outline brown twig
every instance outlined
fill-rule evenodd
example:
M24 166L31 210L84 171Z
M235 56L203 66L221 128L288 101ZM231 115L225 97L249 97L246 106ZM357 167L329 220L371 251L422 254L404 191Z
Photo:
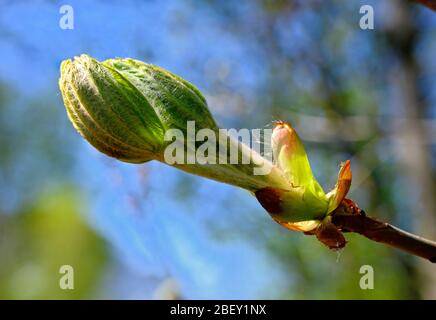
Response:
M332 223L341 230L358 233L374 241L381 242L423 258L427 259L436 264L436 243L426 239L407 232L400 229L385 222L380 221L376 219L361 215L343 215L339 214L332 217Z
M350 200L346 199L344 203L334 212L331 218L331 223L339 230L343 232L353 232L361 234L371 240L389 245L412 254L426 259L433 263L436 263L436 242L426 239L402 230L385 222L369 217ZM324 238L324 244L329 243Z

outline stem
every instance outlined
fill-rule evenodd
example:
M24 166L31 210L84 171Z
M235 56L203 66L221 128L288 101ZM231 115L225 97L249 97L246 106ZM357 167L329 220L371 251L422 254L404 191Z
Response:
M217 154L214 155L216 161L212 164L187 163L183 164L170 164L174 167L189 173L242 188L252 192L268 187L277 188L287 190L289 186L284 174L279 168L270 161L248 146L222 132L216 132L217 137L218 149ZM186 143L187 153L195 157L196 151L194 146L188 146ZM265 171L261 174L256 174L255 168L263 168ZM234 152L237 156L234 164L230 156ZM162 157L158 160L166 164L166 160ZM185 144L183 140L181 148L185 148ZM240 162L245 158L246 164Z
M400 229L387 223L367 216L363 214L352 214L339 212L332 215L332 223L339 229L344 232L353 232L358 233L374 241L383 243L415 255L426 259L433 263L436 263L436 242L423 238Z

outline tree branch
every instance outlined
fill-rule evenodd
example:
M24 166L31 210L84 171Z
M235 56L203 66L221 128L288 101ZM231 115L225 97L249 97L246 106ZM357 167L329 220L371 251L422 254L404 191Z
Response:
M371 240L389 245L412 254L426 259L433 263L436 263L436 242L429 240L407 232L389 224L367 216L360 209L358 213L354 212L354 213L339 211L335 212L332 216L331 222L342 232L353 232L361 234Z

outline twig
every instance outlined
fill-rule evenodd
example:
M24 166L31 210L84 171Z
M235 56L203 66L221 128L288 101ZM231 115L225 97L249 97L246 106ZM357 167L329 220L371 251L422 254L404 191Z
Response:
M434 242L402 230L389 224L367 216L361 213L358 214L354 213L338 212L333 214L331 222L340 230L343 232L353 232L358 233L374 241L383 243L426 259L433 263L436 263L436 242Z

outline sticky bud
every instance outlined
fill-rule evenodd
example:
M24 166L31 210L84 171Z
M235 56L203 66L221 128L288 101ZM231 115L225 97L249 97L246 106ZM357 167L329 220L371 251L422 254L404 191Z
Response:
M86 54L71 60L65 60L61 65L61 74L59 85L69 119L82 136L101 152L126 162L141 163L151 160L165 162L164 150L171 142L164 138L169 129L179 129L186 135L188 122L195 122L196 129L209 129L219 137L220 131L208 108L206 100L197 88L175 74L156 66L132 59L111 59L101 63ZM261 204L271 215L273 219L288 229L308 232L317 228L326 217L340 205L347 193L351 184L350 161L345 162L340 171L338 181L334 189L326 194L313 175L305 149L296 131L289 123L278 121L275 125L272 135L272 147L274 164L263 158L249 147L226 135L217 149L221 150L222 144L236 147L239 159L246 156L250 159L248 164L234 164L229 161L224 164L175 163L170 165L187 172L243 188L255 195ZM258 167L262 162L270 173L263 175L253 175L254 169ZM187 154L189 148L185 139L182 143ZM228 152L217 156L229 157Z
M68 116L76 130L99 151L125 162L142 163L151 160L157 160L191 173L240 187L252 192L267 186L286 187L286 181L279 170L253 150L227 135L221 133L208 108L206 100L197 88L182 78L160 67L132 59L112 59L100 62L87 55L82 55L62 62L59 84ZM194 124L196 131L207 129L219 138L219 149L227 150L225 154L217 154L215 163L184 162L168 163L165 159L165 152L170 144L174 143L182 148L182 159L186 159L190 156L195 156L196 143L189 140L189 123ZM218 164L221 157L228 158L232 148L236 150L239 159L248 158L248 164L232 163L229 158L225 164ZM181 131L182 139L175 141L166 138L166 134L175 130ZM253 174L259 163L265 164L268 174L262 175Z
M338 181L334 189L326 194L323 189L313 175L305 149L295 129L288 123L279 120L275 125L272 136L272 142L273 157L276 165L282 172L288 183L288 188L284 189L270 188L266 188L256 192L256 196L260 203L271 215L276 221L286 228L293 230L308 232L318 227L323 219L336 209L345 197L351 184L351 171L349 160L343 164L339 173Z
M101 63L85 54L72 60L66 60L62 62L59 84L68 115L75 128L98 150L110 156L126 162L139 163L161 158L161 152L165 145L164 137L165 131L171 128L177 128L186 132L186 121L196 121L197 128L216 128L216 124L207 107L206 101L199 91L189 83L175 75L159 67L131 59L111 59Z

